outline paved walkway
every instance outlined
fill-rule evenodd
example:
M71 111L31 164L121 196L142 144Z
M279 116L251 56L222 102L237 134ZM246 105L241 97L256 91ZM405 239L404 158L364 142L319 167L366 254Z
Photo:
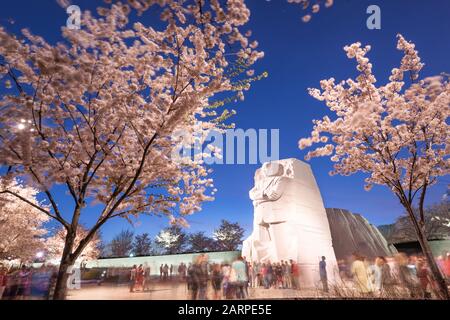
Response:
M149 291L144 292L140 291L130 293L127 285L112 285L108 284L96 285L84 285L81 289L69 291L67 299L72 300L153 300L181 300L190 298L186 285L183 283L170 283L172 282L162 283L158 282L152 284ZM312 290L303 290L299 291L291 289L272 289L256 288L258 289L249 288L249 299L278 299L301 298L327 298L318 291ZM213 292L209 285L208 294L208 298L213 298Z

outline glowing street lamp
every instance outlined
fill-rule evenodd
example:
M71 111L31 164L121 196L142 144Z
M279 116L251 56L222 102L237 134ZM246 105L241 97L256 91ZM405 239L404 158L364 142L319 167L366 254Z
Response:
M27 128L27 124L28 125L32 124L32 121L30 120L21 119L19 124L17 125L17 129L19 130L23 130ZM33 127L31 130L30 128L30 131L34 131Z
M21 119L19 123L16 124L16 128L18 137L21 139L21 145L23 156L24 161L25 159L25 163L30 163L31 144L32 134L30 133L34 132L34 128L32 126L32 122L31 120Z

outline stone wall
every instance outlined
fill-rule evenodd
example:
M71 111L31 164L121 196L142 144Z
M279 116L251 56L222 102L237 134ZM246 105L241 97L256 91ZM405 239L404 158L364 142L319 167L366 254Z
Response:
M335 208L327 208L326 210L331 232L334 251L337 259L339 260L348 258L352 253L357 252L362 255L369 258L373 258L377 256L387 256L397 253L396 249L392 246L388 244L386 240L376 227L368 222L364 217L359 214L354 214L347 210Z
M93 260L86 263L86 268L130 268L134 265L140 266L140 264L144 265L146 264L150 267L152 275L159 275L159 269L161 264L173 265L176 273L177 268L182 262L187 265L193 262L193 259L201 253L190 253L188 254L162 255L156 256L131 257L127 258L108 258ZM242 253L239 251L226 251L222 252L207 252L210 263L219 263L226 262L230 263L237 259L237 257Z

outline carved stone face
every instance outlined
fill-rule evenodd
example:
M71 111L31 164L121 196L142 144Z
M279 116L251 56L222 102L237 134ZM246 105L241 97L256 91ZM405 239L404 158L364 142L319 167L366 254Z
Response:
M264 198L264 192L268 185L270 185L273 180L277 178L282 177L284 173L284 167L281 163L270 162L264 164L261 169L256 170L254 178L254 186L250 192L250 198L255 201L256 200L268 200ZM255 207L258 203L254 203Z
M270 163L265 163L263 166L263 171L266 177L280 176L283 175L284 169L283 165L279 163L268 162Z

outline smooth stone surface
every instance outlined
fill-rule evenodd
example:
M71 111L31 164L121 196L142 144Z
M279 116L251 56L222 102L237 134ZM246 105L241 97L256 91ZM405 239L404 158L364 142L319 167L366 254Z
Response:
M327 208L326 210L330 226L335 254L337 259L344 260L350 257L355 251L368 258L374 258L378 256L389 256L398 252L396 249L388 243L377 227L371 224L361 214L354 214L347 210L334 208Z
M303 162L296 159L284 159L263 164L262 168L258 169L255 174L255 187L249 192L254 208L253 232L250 237L245 240L243 246L243 255L248 261L269 262L276 262L294 260L299 264L301 286L316 287L320 281L319 272L319 263L321 256L326 256L328 279L331 283L339 279L337 264L332 244L330 228L320 192L310 166Z

